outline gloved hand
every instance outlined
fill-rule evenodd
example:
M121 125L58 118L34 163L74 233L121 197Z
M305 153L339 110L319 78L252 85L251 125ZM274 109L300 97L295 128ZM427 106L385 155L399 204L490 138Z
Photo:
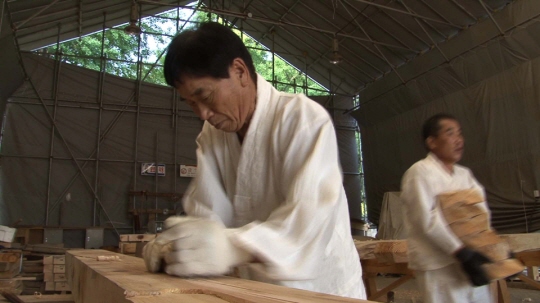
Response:
M469 279L474 286L480 286L488 284L490 281L485 271L482 267L482 265L488 263L492 263L492 261L482 254L478 252L468 248L464 247L455 253L456 258L461 262L461 266L464 271L468 275Z
M164 255L172 251L172 242L175 238L175 234L171 233L166 233L167 230L176 225L184 222L188 222L197 219L192 217L180 216L174 216L168 218L164 223L164 232L160 234L154 239L146 244L143 248L143 258L148 271L153 272L158 272L164 270Z
M227 229L218 223L207 219L187 217L182 218L174 217L165 221L165 231L144 247L143 255L148 270L152 272L159 271L162 266L162 260L166 261L165 272L172 275L183 276L210 276L228 273L233 267L250 261L252 257L247 251L234 245L231 240L234 229Z

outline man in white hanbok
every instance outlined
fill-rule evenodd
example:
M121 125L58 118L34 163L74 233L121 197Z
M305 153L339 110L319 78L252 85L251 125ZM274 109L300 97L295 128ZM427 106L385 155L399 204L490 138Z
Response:
M436 199L437 195L447 192L469 189L477 189L485 197L484 189L473 176L470 170L457 164L463 153L464 142L459 123L453 116L446 114L438 114L424 122L423 133L424 143L429 152L426 158L417 162L408 169L402 178L401 195L404 222L407 232L409 267L415 271L418 286L423 294L425 303L486 303L493 302L487 285L489 281L481 265L489 261L485 256L464 246L461 240L453 233L444 219ZM486 202L480 204L489 213Z
M145 247L144 256L149 271L158 271L162 265L168 274L182 276L227 274L232 268L242 265L242 271L250 279L296 288L354 298L366 299L360 262L351 236L347 201L342 183L335 132L331 119L325 109L305 96L279 92L255 72L251 57L239 37L226 27L215 23L204 23L197 29L180 33L170 44L165 61L166 80L205 122L197 141L197 175L190 185L183 199L184 210L190 217L168 219L163 233Z

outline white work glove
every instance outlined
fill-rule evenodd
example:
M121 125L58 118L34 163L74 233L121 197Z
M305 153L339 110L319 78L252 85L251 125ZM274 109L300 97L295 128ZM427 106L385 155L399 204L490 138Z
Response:
M233 244L230 238L234 230L225 228L218 223L207 219L188 217L171 217L165 221L165 231L145 246L143 250L143 256L148 270L155 273L161 269L163 259L165 263L165 272L170 275L185 276L209 276L226 274L231 271L233 267L250 261L252 257L247 251Z

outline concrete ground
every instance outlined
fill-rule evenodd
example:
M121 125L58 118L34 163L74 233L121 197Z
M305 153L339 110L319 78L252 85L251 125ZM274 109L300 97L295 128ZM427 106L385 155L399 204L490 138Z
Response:
M522 282L516 280L508 283L508 287L511 299L511 303L540 303L540 290L536 290ZM413 279L408 281L394 290L395 303L424 303L416 287L415 280ZM377 286L379 290L398 279L395 277L389 277L379 276L377 279ZM386 298L383 298L378 301L385 302Z

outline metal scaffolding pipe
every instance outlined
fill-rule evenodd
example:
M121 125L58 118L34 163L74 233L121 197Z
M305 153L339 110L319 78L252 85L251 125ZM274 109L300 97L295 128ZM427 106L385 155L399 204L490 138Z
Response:
M52 2L34 14L25 20L16 25L13 26L13 27L16 31L19 27L20 28L29 21L33 19L43 12L44 11L59 1L60 0L53 0Z
M57 111L58 99L58 94L59 76L61 64L61 52L59 47L60 43L60 36L61 26L62 25L58 24L58 33L56 47L56 61L54 66L53 75L53 98L54 102L53 115L53 119L51 127L50 142L49 163L48 168L47 191L46 205L45 216L45 226L47 226L49 221L49 209L50 203L51 183L53 163L54 143L55 124ZM61 220L61 216L59 216L59 220ZM61 221L59 223L61 226Z
M53 118L53 117L45 105L41 97L37 88L34 84L27 71L20 52L20 47L15 31L13 37L16 48L18 51L19 60L24 74L33 91L39 99L42 104L45 111L49 119L56 128L58 135L62 141L73 161L90 190L92 190L109 221L116 232L117 236L119 236L119 234L115 227L113 222L110 219L103 205L97 196L85 174L83 172L81 167L75 159L73 152L61 132ZM8 14L12 25L13 23L8 5Z
M103 104L103 89L105 81L105 77L106 63L104 51L104 45L106 22L106 11L103 14L103 21L101 43L100 64L100 68L98 88L98 99L99 107L98 120L96 142L96 153L95 174L94 187L97 193L98 192L99 176L100 143L101 129L102 118ZM97 201L98 200L94 199L93 208L93 225L91 226L96 226L97 205Z

